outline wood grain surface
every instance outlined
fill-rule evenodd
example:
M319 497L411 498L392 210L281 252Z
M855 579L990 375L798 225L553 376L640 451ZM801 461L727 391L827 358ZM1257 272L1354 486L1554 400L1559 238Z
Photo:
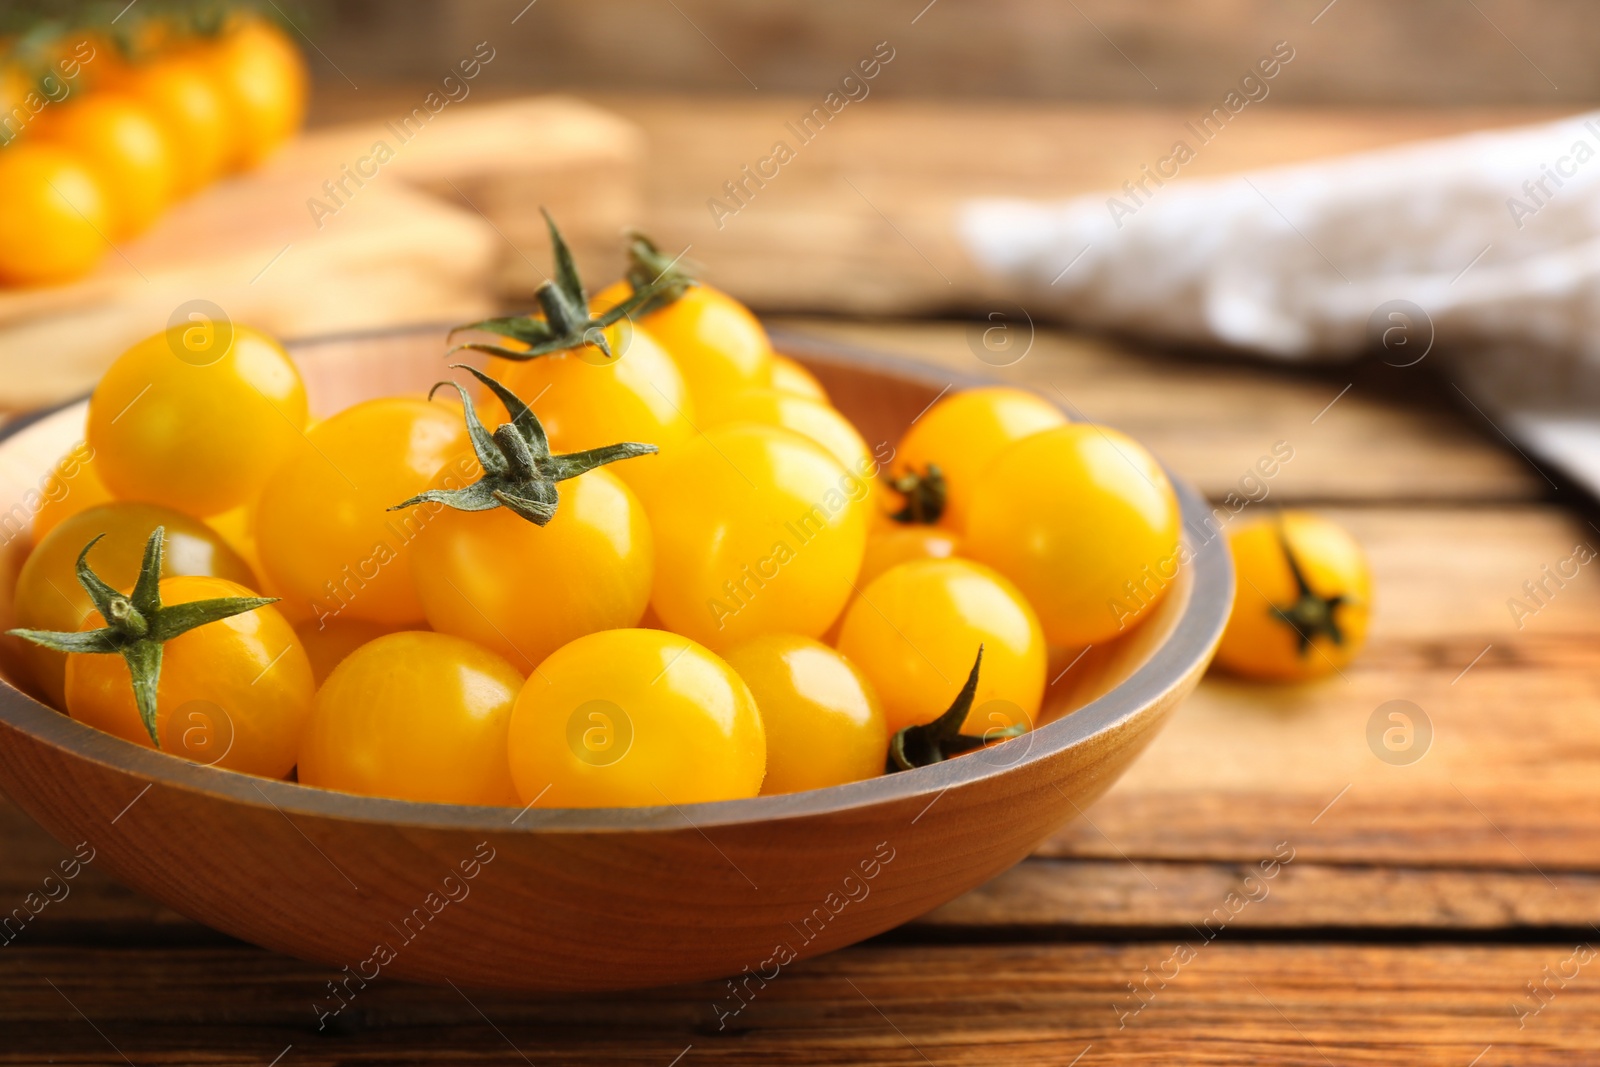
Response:
M1340 678L1286 689L1209 676L1124 779L1079 821L1001 878L872 943L788 968L719 1029L717 1012L739 1005L722 982L612 997L538 998L379 981L362 992L335 1028L318 1031L312 1004L337 973L236 944L117 886L92 864L0 954L0 1063L273 1063L679 1063L1345 1064L1588 1065L1599 1046L1596 960L1576 964L1575 949L1600 940L1600 689L1600 582L1586 570L1518 623L1506 604L1581 541L1600 545L1593 507L1545 483L1472 411L1449 404L1447 382L1382 367L1310 374L1167 354L1041 329L1028 356L1006 373L1064 393L1087 414L1135 432L1220 504L1274 441L1290 441L1296 453L1253 509L1292 504L1324 509L1353 529L1371 557L1379 590L1370 647ZM946 200L963 180L961 138L980 128L1014 132L1015 148L984 163L1016 190L1102 181L1134 154L1118 139L1139 128L1160 141L1160 114L1106 116L1092 138L1052 109L926 107L916 134L887 147L864 135L837 159L892 174L888 186ZM1265 110L1239 165L1499 123L1515 116L1479 112L1285 115L1268 133ZM973 366L964 324L793 318L785 326L909 353L953 370ZM686 145L648 194L661 211L755 140L745 106L698 104L727 134ZM0 808L0 902L17 907L69 853L13 808ZM1435 727L1428 754L1407 767L1383 763L1366 744L1366 721L1389 699L1413 700ZM880 271L900 280L930 268L885 228L852 252L847 281ZM665 105L633 109L654 145L694 123ZM822 233L854 233L864 210L818 191L799 202L847 217ZM1199 948L1166 987L1145 986L1147 970L1168 973L1179 942ZM709 245L706 262L757 265L760 240L750 236L736 256ZM1245 882L1282 842L1295 855L1270 882ZM802 260L793 272L825 295L823 266ZM803 221L784 230L809 241Z

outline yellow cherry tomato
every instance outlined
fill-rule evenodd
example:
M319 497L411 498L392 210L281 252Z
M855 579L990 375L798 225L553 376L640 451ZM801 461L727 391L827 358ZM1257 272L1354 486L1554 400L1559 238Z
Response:
M297 636L287 621L269 605L193 629L164 643L157 697L157 731L163 751L199 762L271 778L284 778L295 765L315 690L311 670ZM74 654L67 657L66 700L68 713L75 719L145 747L154 747L135 705L129 668L119 654ZM216 577L181 576L161 580L159 593L165 606L222 597L254 596L250 589ZM105 625L95 610L81 627L89 630Z
M656 540L656 569L651 601L660 619L670 628L716 649L765 633L790 632L816 638L826 631L851 595L864 549L870 484L842 467L818 445L788 430L752 423L731 423L708 430L665 465L644 499Z
M490 361L490 373L528 403L544 427L554 453L569 453L626 441L656 444L661 451L657 457L642 457L614 466L614 474L639 491L696 431L696 410L675 361L642 327L615 325L606 331L615 358L608 359L594 346L519 362L495 358ZM485 405L484 422L491 426L506 417L498 401Z
M256 545L269 586L297 611L316 619L350 616L398 628L422 623L426 615L412 580L409 561L423 529L444 511L443 506L426 502L396 513L386 510L418 494L469 446L460 408L449 403L432 403L421 397L386 397L360 403L315 425L289 460L272 475L255 507ZM469 480L469 470L456 470L455 477Z
M752 389L739 394L736 401L737 419L784 427L813 441L835 458L845 469L863 478L871 479L877 470L873 455L857 430L844 416L824 403L774 389Z
M31 141L7 146L0 153L0 281L15 285L45 285L70 281L89 273L104 255L111 226L109 195L98 176L78 153L59 145Z
M251 502L210 517L206 521L241 557L248 561L259 577L261 569L254 533L254 508Z
M738 417L737 395L751 388L766 388L772 385L772 348L763 326L745 306L727 294L700 283L687 289L679 299L636 320L672 355L684 377L704 427ZM601 292L593 301L596 308L610 308L632 294L631 285L621 280Z
M95 388L89 404L87 439L103 482L117 498L157 502L204 518L219 514L255 498L270 475L300 446L307 415L306 391L298 372L282 346L262 332L235 323L199 321L160 332L132 346L113 363Z
M500 657L466 640L443 634L407 631L386 635L359 647L336 666L319 691L300 755L299 782L349 793L452 804L507 805L515 803L507 755L508 725L523 677Z
M303 55L290 38L275 25L261 18L246 17L235 21L209 49L205 58L231 109L236 129L231 166L242 169L256 166L292 136L304 121L309 92L310 78Z
M89 508L108 503L113 499L95 470L92 453L84 442L80 443L56 464L41 491L41 498L34 514L32 528L32 543L36 546L61 522Z
M235 152L233 115L228 99L210 67L198 56L188 52L163 56L148 63L132 66L117 82L116 87L146 104L163 128L180 161L174 169L173 193L176 197L195 192L222 175Z
M146 230L175 198L181 146L173 144L153 109L133 95L104 90L89 94L65 104L40 125L39 137L77 152L99 175L109 205L110 227L106 236L115 241L135 236Z
M1056 646L1074 647L1113 639L1138 621L1165 595L1184 560L1180 542L1180 514L1175 492L1161 465L1140 444L1118 431L1081 422L1042 432L1011 446L989 466L973 499L963 545L964 554L988 564L1015 582L1039 613L1047 639Z
M958 555L960 538L948 530L930 526L893 524L893 528L874 531L869 535L860 573L857 579L857 587L864 587L886 571L901 563L927 559L946 559Z
M940 527L916 524L906 525L887 520L882 526L870 526L861 568L855 583L856 589L864 588L877 577L898 564L915 560L949 558L957 554L960 539L956 534ZM826 643L835 645L847 611L839 617L822 639Z
M846 613L837 648L867 676L882 703L890 732L933 720L948 709L965 682L980 644L985 649L977 694L965 724L967 733L980 734L994 725L992 716L1000 711L1014 724L1021 718L1031 725L1037 716L1045 686L1047 649L1036 614L1014 585L989 568L963 559L913 561L895 566L867 585Z
M958 531L965 527L972 497L983 480L986 467L1008 446L1024 437L1065 424L1066 418L1056 406L1035 394L1017 388L996 386L968 390L940 400L916 420L900 442L890 469L890 475L925 474L930 465L936 465L944 479L945 497L939 525Z
M18 627L59 632L76 631L89 617L98 617L92 601L76 577L76 557L96 536L106 535L87 556L90 567L113 588L130 589L135 582L148 538L158 526L166 530L162 577L205 576L220 578L253 590L259 586L250 566L214 531L198 520L163 506L132 502L113 502L92 507L61 520L36 546L23 565L15 587L14 615ZM29 642L21 646L33 679L48 700L59 709L66 706L64 683L66 656Z
M445 508L433 517L415 543L410 558L411 573L429 624L436 630L468 638L500 654L525 673L561 646L594 631L636 626L644 612L651 592L654 553L651 526L636 495L611 471L642 460L632 459L561 482L559 504L551 521L542 528L504 508L474 513ZM469 461L468 483L479 477L475 461Z
M792 358L775 353L772 358L772 387L783 392L805 397L827 404L832 404L824 388L812 372Z
M689 639L654 629L619 629L590 634L564 646L539 665L518 694L511 722L509 748L511 772L520 800L547 808L674 805L751 797L760 792L768 748L761 716L747 685L724 660Z
M1365 643L1372 603L1372 583L1368 563L1358 543L1345 529L1325 518L1305 512L1287 511L1278 516L1248 521L1229 531L1228 540L1235 567L1235 596L1232 614L1215 657L1219 664L1238 675L1276 681L1296 681L1328 674L1348 664Z
M869 682L857 668L835 650L810 639L790 634L770 634L735 646L726 652L726 661L748 685L756 701L767 737L767 765L762 794L776 794L828 787L884 774L889 736L883 711Z
M357 649L378 638L398 631L385 625L355 618L330 618L319 621L312 620L295 623L294 627L308 658L316 682L319 687L341 662Z

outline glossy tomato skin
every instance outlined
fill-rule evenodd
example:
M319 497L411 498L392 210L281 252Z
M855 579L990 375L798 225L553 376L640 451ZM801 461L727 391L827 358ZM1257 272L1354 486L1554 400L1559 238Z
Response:
M875 469L874 457L858 430L840 413L823 402L770 388L748 390L738 395L735 404L738 419L725 421L749 421L783 427L815 442L836 459L846 469L867 478Z
M405 631L383 636L356 649L337 666L316 694L315 706L300 755L299 780L305 784L357 794L454 804L507 805L515 802L507 759L507 728L522 677L507 661L468 641L441 633Z
M304 119L311 84L304 56L283 31L265 19L248 17L235 21L207 51L205 58L230 108L237 131L230 166L245 170L262 162L297 131Z
M132 66L117 76L115 88L145 103L163 129L177 161L173 175L173 193L178 196L193 193L223 174L229 161L236 153L233 117L229 101L212 70L198 54L183 51Z
M111 208L106 187L87 162L77 153L60 145L31 140L8 145L0 153L0 281L13 285L47 285L71 281L92 271L109 248L106 237L111 228Z
M992 702L1001 701L1013 719L1036 720L1045 686L1047 650L1036 614L1014 585L990 569L964 559L910 561L891 568L865 587L844 618L837 649L866 674L883 705L890 733L907 726L931 721L949 708L967 678L981 644L984 650L979 685L966 730L979 735L991 727Z
M700 284L689 288L679 299L636 320L674 357L702 420L702 427L737 417L737 396L749 388L766 388L772 386L772 347L765 331L754 315L740 302L711 286ZM614 306L633 293L627 282L617 282L596 296L594 303L599 309Z
M496 358L490 361L490 373L528 403L541 420L555 453L575 452L626 441L656 444L661 453L614 465L613 473L639 491L696 432L697 412L675 361L647 330L632 326L615 326L606 332L615 358L608 359L595 347L518 362ZM484 408L487 425L492 410L505 417L496 401Z
M876 530L869 535L857 586L864 587L886 571L901 563L929 559L947 559L959 554L960 538L951 531L935 526L892 524L891 528Z
M1183 562L1178 502L1170 481L1158 462L1137 442L1113 429L1077 422L1033 435L1007 449L988 467L974 497L964 543L964 553L991 566L1015 582L1038 612L1047 638L1053 645L1072 647L1109 641L1137 623L1165 595Z
M762 794L788 793L863 780L884 773L889 736L882 707L865 675L834 649L808 638L790 634L769 634L732 647L724 658L749 687L759 709L767 740L767 765Z
M1373 600L1371 572L1361 546L1344 528L1325 518L1305 512L1285 511L1281 515L1248 520L1227 532L1235 570L1234 608L1216 655L1216 663L1237 675L1265 680L1291 682L1320 677L1347 666L1365 643ZM1330 612L1337 641L1327 627L1315 626L1316 615L1291 623L1278 616L1274 607L1292 611L1302 595L1285 551L1286 544L1314 597L1339 601ZM1310 643L1300 640L1302 631Z
M870 518L884 513L879 477L880 465L876 456L850 421L826 403L774 389L752 389L739 394L733 405L739 413L738 421L751 421L788 429L820 446L838 461L845 470L857 475L869 486L869 530L874 524ZM882 450L889 452L886 441Z
M827 630L851 595L864 549L871 484L845 469L816 444L789 431L753 423L732 423L708 430L666 466L644 501L656 539L656 570L651 602L663 624L712 648L723 648L763 633L790 632L815 638Z
M115 91L100 91L71 100L40 124L38 137L67 147L79 155L99 176L108 201L110 227L106 235L112 240L128 239L145 231L174 199L179 165L179 147L171 142L167 132L155 112L135 96Z
M687 638L657 630L623 629L590 634L564 646L540 664L517 697L510 730L510 766L520 800L550 808L674 805L751 797L760 792L768 750L762 720L748 686L723 659Z
M354 651L380 637L399 631L385 625L359 619L343 617L297 622L294 627L308 658L316 684L320 687L336 667Z
M197 322L155 334L125 351L105 373L90 398L87 438L101 479L117 498L155 502L201 517L216 515L254 499L271 474L301 445L308 403L300 375L282 346L261 331L237 324Z
M441 511L417 539L410 560L414 583L431 627L469 639L499 654L525 673L562 646L588 633L637 625L649 601L655 553L650 523L637 497L611 470L640 460L627 460L559 483L560 500L554 518L542 528L504 508L483 512Z
M794 395L802 396L831 406L831 401L825 389L813 373L797 361L781 354L775 354L772 358L772 388Z
M471 469L445 470L469 448L461 411L457 405L404 396L367 400L316 424L288 461L279 468L263 490L255 510L256 547L270 588L291 605L292 618L357 618L397 628L420 625L426 616L412 580L409 559L421 534L445 510L442 504L424 503L400 512L386 510L424 491L437 477L454 477L456 487L471 481Z
M219 535L200 520L158 505L130 502L110 502L65 518L40 540L20 570L15 591L15 626L60 632L78 630L87 617L98 617L90 598L76 577L76 559L86 544L101 534L106 535L87 556L91 569L115 589L130 590L136 579L148 537L158 526L165 529L162 577L189 576L215 577L255 590L259 585L250 567ZM35 682L52 705L65 709L65 655L27 642L22 652Z
M945 480L946 501L939 525L960 532L966 524L971 502L989 464L1011 444L1035 433L1063 425L1067 421L1059 408L1034 393L1012 387L996 386L967 390L938 401L916 420L902 439L890 466L893 475L908 472L923 473L931 463L938 466Z
M157 731L164 752L199 762L269 778L284 778L295 765L315 689L310 666L292 626L270 605L193 629L165 643L158 692ZM73 718L137 744L154 747L135 706L129 670L121 657L114 654L75 654L68 657L66 673L66 708ZM218 578L183 576L161 580L160 592L164 605L224 597L253 596L253 590ZM87 629L104 625L97 611L82 626Z

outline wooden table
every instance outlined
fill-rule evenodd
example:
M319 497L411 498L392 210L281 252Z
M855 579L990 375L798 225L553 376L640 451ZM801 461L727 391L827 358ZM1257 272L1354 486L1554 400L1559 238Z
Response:
M1030 859L994 882L879 940L788 969L719 1030L722 982L601 997L536 997L378 981L323 1033L312 1007L334 972L233 942L114 885L89 864L0 955L0 1063L632 1063L692 1067L693 1063L1386 1064L1591 1064L1600 1052L1600 835L1600 580L1582 572L1519 625L1506 603L1583 543L1600 545L1588 504L1555 492L1475 414L1432 399L1453 394L1428 366L1296 374L1250 364L1181 358L1042 329L1027 357L1006 372L1138 436L1218 501L1280 440L1294 452L1254 509L1311 505L1348 524L1369 551L1379 591L1369 649L1341 675L1307 686L1271 687L1209 677L1125 779ZM800 319L790 326L974 370L964 324ZM20 905L70 853L9 806L0 806L0 911ZM1367 738L1375 710L1393 699L1414 702L1432 725L1424 755L1410 764L1381 760Z

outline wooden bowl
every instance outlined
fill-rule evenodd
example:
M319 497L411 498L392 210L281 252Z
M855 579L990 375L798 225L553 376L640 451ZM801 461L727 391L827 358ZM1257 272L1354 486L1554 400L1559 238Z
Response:
M1043 725L1021 738L929 768L813 792L726 802L636 809L568 810L472 808L352 796L218 770L133 745L75 722L8 685L0 685L0 788L70 849L85 841L115 878L197 920L258 945L324 963L347 998L377 975L531 990L592 990L640 987L752 972L768 980L787 963L870 937L936 907L1016 863L1112 784L1203 674L1228 616L1233 581L1225 545L1206 533L1209 510L1199 495L1178 485L1192 559L1147 623L1078 659L1049 689ZM420 390L444 375L442 330L409 331L307 342L295 347L318 414L371 396ZM943 370L785 337L781 347L811 368L870 443L892 440L947 386L973 384ZM0 444L0 516L28 515L12 509L82 434L84 402L10 426ZM0 601L9 615L10 587L28 538L24 533L0 551ZM6 648L1 668L14 679L15 648ZM1078 653L1069 649L1055 655L1054 675Z

